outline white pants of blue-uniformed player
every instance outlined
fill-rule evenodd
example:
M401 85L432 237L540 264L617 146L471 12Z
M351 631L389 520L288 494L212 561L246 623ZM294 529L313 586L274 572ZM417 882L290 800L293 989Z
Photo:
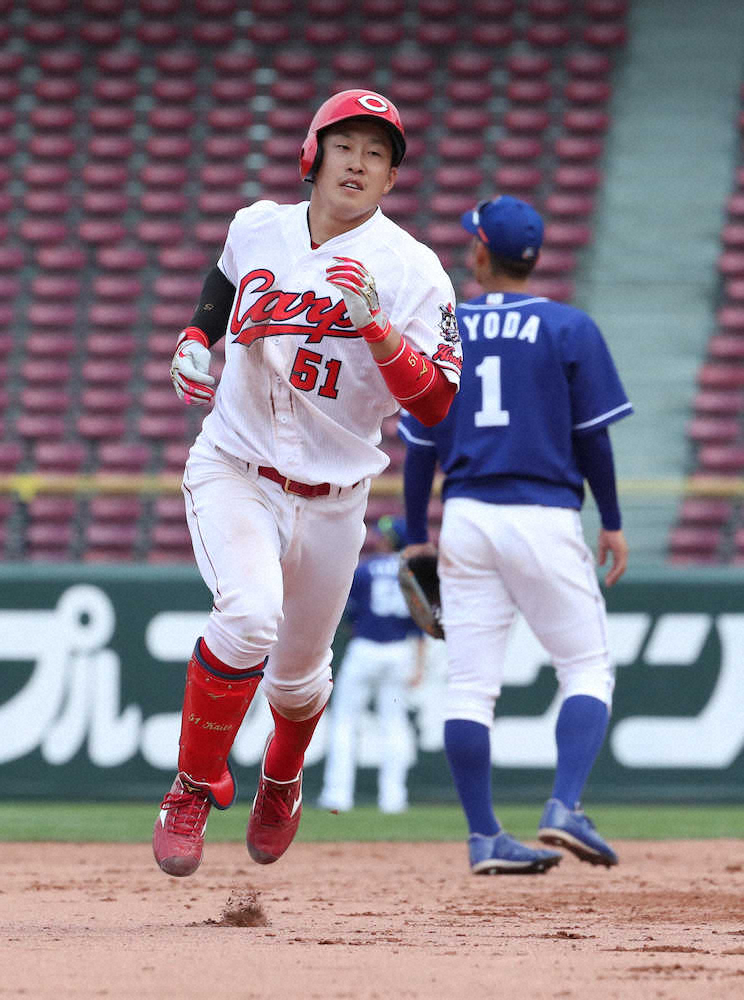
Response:
M456 498L445 501L439 545L439 568L448 668L446 719L467 719L491 727L495 702L501 691L506 648L515 613L519 610L552 659L563 699L578 694L593 696L611 706L614 678L608 651L605 603L599 588L592 554L585 543L577 510L533 505L497 505L466 498Z
M368 702L375 700L379 725L378 805L381 811L391 813L401 812L407 808L407 772L414 759L413 740L407 714L407 691L415 660L415 639L382 643L363 638L353 638L348 645L334 687L330 708L330 720L323 787L318 804L323 807L343 811L351 809L354 802L360 723Z

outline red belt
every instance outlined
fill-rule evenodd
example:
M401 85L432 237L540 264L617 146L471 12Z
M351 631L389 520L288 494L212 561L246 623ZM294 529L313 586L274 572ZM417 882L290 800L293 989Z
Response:
M329 483L314 484L312 485L296 481L284 476L274 468L260 465L257 469L259 475L269 479L281 485L285 492L310 498L329 495L333 486Z

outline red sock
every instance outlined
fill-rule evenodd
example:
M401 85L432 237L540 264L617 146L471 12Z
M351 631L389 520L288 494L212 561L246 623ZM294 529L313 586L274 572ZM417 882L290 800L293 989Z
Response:
M298 721L286 719L270 706L275 724L275 732L267 753L264 769L266 775L277 781L291 781L296 777L303 765L305 752L310 742L315 729L325 707L309 719Z
M185 772L194 782L209 784L215 804L222 808L230 806L235 794L235 783L229 768L228 755L238 730L263 675L263 662L252 669L237 671L228 667L210 653L204 642L200 639L188 664L182 714L178 764L179 771Z

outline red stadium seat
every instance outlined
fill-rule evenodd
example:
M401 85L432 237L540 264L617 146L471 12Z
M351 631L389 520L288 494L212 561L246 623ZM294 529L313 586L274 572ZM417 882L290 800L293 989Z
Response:
M71 178L71 169L67 164L44 161L45 162L29 162L23 167L22 174L23 183L29 187L48 188L58 189L65 186Z
M627 0L583 0L583 9L585 14L592 19L601 20L618 20L623 18L627 13L629 4Z
M540 168L527 165L505 165L498 168L494 174L494 182L498 192L521 196L528 195L541 185L543 178L543 174Z
M537 48L558 48L568 45L572 38L572 31L566 24L546 21L532 24L527 28L526 37L530 44Z
M605 110L592 108L570 108L564 112L562 122L564 130L569 133L574 132L582 134L601 134L607 131L611 119Z
M404 27L399 20L393 21L365 21L360 30L360 39L366 46L390 48L400 43L405 37Z
M446 87L446 94L450 101L455 103L474 104L479 104L489 102L493 95L493 86L487 79L481 80L467 78L450 80Z
M35 471L48 474L76 474L80 472L87 460L88 449L80 440L66 440L64 441L39 441L34 446L32 456Z
M540 157L543 151L542 141L537 137L529 135L507 135L495 141L494 148L500 159L514 161L531 161Z
M584 223L562 222L548 222L545 228L544 245L548 247L565 248L580 248L588 245L592 239L592 232L590 227Z
M556 138L554 149L556 156L560 161L590 162L596 160L602 155L604 143L602 139L594 136L564 136Z
M454 108L445 113L445 126L453 132L466 132L482 134L490 123L489 115L486 110L478 108Z
M284 21L273 21L266 19L261 19L253 23L248 29L247 33L249 38L256 43L257 48L276 46L282 46L289 42L292 36L290 26ZM271 12L278 15L278 10Z
M132 45L119 48L104 49L96 56L97 67L104 74L131 76L137 72L141 64L141 57L140 50Z
M608 102L612 93L612 89L609 83L604 80L586 79L581 78L577 79L569 79L564 88L564 99L574 105L600 105Z
M139 174L142 184L149 188L166 188L170 190L182 187L186 182L189 176L187 168L181 164L165 162L158 162L154 163L146 163L142 168Z
M64 41L67 33L67 29L63 19L34 19L28 21L24 27L23 34L28 42L35 45L58 45Z
M119 43L122 37L122 28L116 21L93 20L81 22L79 32L82 41L91 46L113 46Z
M98 249L96 256L96 262L103 270L128 272L139 271L145 268L147 264L147 254L141 246L120 244L116 246L103 246Z
M444 160L462 161L468 163L477 161L485 152L486 145L484 138L465 135L445 135L440 138L437 147L437 152L439 157Z
M727 445L712 444L702 446L698 453L698 471L710 475L733 476L741 475L744 470L744 446L727 444Z
M92 413L117 415L127 411L132 403L133 397L129 390L112 387L103 387L92 386L83 389L80 397L82 406L86 412Z
M512 77L543 77L551 71L552 62L549 56L542 52L527 51L515 53L509 56L505 63Z
M603 49L621 47L627 42L627 31L624 24L611 22L607 23L597 22L585 26L582 31L582 39L585 44Z
M725 499L701 497L685 497L680 505L677 516L678 525L697 526L715 526L720 527L727 523L733 515L734 507L732 501Z
M69 523L76 517L78 506L77 498L63 494L37 494L28 503L26 509L29 519L33 522Z
M165 270L175 270L181 272L196 272L200 274L205 271L208 263L207 255L202 250L187 243L181 246L167 247L162 248L158 254L158 265Z
M550 115L542 108L521 107L509 109L504 116L504 125L509 131L520 134L539 134L545 131L550 123Z
M694 398L693 405L694 412L699 415L722 416L732 416L744 414L744 394L740 391L723 389L719 390L715 389L701 389Z
M687 436L697 444L730 444L735 442L739 435L739 418L705 416L707 417L695 417L688 422L686 430Z
M47 216L63 215L70 209L71 201L70 195L62 190L51 190L46 188L38 189L31 188L24 193L23 200L23 205L28 213L37 213Z
M532 18L539 20L557 21L568 15L571 11L572 4L570 0L528 0L527 9Z
M127 424L126 417L119 414L91 413L89 414L81 414L76 421L76 429L81 438L91 440L120 440L126 432Z
M53 328L37 331L32 329L25 338L25 349L28 358L48 362L54 359L65 361L75 354L79 348L78 338L74 332L63 333ZM44 377L37 377L35 370L23 373L26 380L35 384L45 384L52 381Z
M441 166L434 172L434 181L437 188L451 189L461 193L468 193L476 189L483 182L484 176L483 170L477 166L457 165Z
M670 554L676 557L685 557L690 558L703 557L707 559L714 559L717 555L721 540L721 536L717 527L690 527L682 526L673 528L669 536L669 548Z
M594 196L577 193L554 192L547 197L544 204L546 214L550 217L583 219L592 216L595 206Z
M213 55L212 59L215 70L223 77L236 75L243 77L248 76L258 67L259 63L255 53L252 49L241 46L219 50Z
M495 21L482 23L474 22L470 30L469 39L470 44L485 48L490 51L507 48L514 41L515 31L511 23Z
M602 179L601 171L592 166L566 165L560 165L554 173L554 183L556 188L566 191L583 191L590 192L595 190L600 186Z
M152 109L147 117L151 129L164 132L184 132L189 130L196 120L196 115L191 109L178 104L170 104Z
M594 78L607 76L610 72L612 67L610 59L605 53L592 50L578 50L567 54L564 65L568 74L575 77L581 77Z
M331 59L332 68L337 75L344 76L358 75L362 78L369 77L375 70L375 61L371 53L367 50L359 48L343 48L336 52Z
M20 402L25 414L65 413L70 404L70 396L66 390L58 387L42 386L23 388L20 394Z
M23 445L16 441L0 441L0 473L5 474L15 473L23 458L24 450Z
M139 90L139 85L136 76L122 76L98 77L93 84L93 93L96 98L102 101L108 101L128 103L134 100Z
M142 473L151 462L151 449L148 444L140 443L114 442L105 442L98 448L99 471L107 473Z
M534 105L538 106L547 102L551 96L551 86L545 79L536 78L517 78L510 81L507 86L506 93L507 98L512 104L525 105Z

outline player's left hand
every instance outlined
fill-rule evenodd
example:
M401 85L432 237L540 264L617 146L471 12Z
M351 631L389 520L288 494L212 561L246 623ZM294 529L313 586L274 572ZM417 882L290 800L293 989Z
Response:
M604 581L606 586L611 586L619 580L627 568L628 556L628 545L622 530L612 531L602 529L599 534L598 547L598 561L600 566L605 566L609 554L612 554L612 564L607 573Z
M381 309L374 279L371 274L361 262L347 257L334 257L335 264L327 268L326 279L341 290L349 317L356 328L369 343L385 339L391 328L389 321Z

